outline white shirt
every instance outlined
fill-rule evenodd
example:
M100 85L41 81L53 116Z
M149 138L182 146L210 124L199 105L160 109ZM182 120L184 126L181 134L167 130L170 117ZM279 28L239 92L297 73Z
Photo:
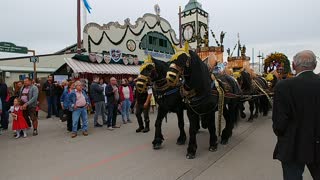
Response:
M296 75L296 77L300 75L305 72L314 71L312 70L306 70L302 71Z
M125 99L129 99L130 97L130 91L129 86L127 86L125 87L124 85L122 89L123 93Z
M148 94L148 95L153 94L152 89L152 87L148 87L148 92L147 90Z
M107 105L107 96L105 95L105 91L107 86L104 82L101 86L104 88L103 93L103 94L105 98L105 102Z

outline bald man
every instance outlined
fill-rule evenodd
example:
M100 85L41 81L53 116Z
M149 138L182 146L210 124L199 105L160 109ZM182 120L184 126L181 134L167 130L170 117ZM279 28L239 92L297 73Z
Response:
M294 57L292 66L296 73L296 77L280 81L276 86L275 89L273 109L273 130L278 139L274 153L274 159L280 160L282 164L283 174L284 180L302 180L302 176L305 166L307 166L313 178L319 180L320 178L320 94L320 77L313 72L316 67L317 63L315 54L311 51L306 50L298 53Z
M113 130L114 128L118 128L121 127L116 125L117 112L119 101L119 93L118 89L117 80L115 77L111 77L110 80L110 84L106 87L105 92L106 97L107 96L108 115L107 122L108 130Z

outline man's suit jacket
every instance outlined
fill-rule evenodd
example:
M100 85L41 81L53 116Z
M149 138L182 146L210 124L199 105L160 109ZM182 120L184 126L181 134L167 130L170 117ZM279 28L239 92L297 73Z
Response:
M305 163L320 162L320 143L319 145L320 137L320 77L315 74L311 71L307 71L294 78L280 81L275 88L273 111L273 129L278 139L278 141L274 153L274 158L284 162L294 162Z

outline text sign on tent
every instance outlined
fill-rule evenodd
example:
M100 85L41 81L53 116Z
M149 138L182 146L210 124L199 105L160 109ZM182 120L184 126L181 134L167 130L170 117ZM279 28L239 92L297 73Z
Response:
M27 47L23 47L17 46L15 44L8 42L0 42L0 52L16 53L26 54L28 53L28 49Z

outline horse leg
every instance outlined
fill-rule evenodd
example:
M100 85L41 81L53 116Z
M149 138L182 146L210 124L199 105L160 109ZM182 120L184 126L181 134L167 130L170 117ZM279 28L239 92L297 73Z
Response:
M258 98L254 100L255 112L253 118L258 118L260 109L260 102L259 98Z
M260 101L262 108L263 116L267 116L268 114L269 108L269 104L270 106L268 98L265 96L264 95L261 99L261 103Z
M155 124L155 135L154 139L152 143L153 145L153 149L160 149L163 141L164 139L162 133L162 122L165 116L168 112L167 110L163 110L165 109L161 106L159 106L158 112Z
M245 117L246 119L246 115L244 111L245 110L244 103L246 102L240 104L241 110L241 114L240 115L242 116L240 117L244 119Z
M218 146L217 139L216 131L215 116L215 111L214 111L210 113L203 118L206 118L208 122L208 129L210 134L210 138L209 142L210 146L209 147L209 151L213 152L217 151Z
M186 134L184 128L184 121L183 108L179 108L178 112L177 110L178 125L180 132L180 136L178 137L177 142L176 144L179 145L184 145L186 141Z
M195 157L196 152L197 148L196 136L198 128L197 124L199 120L199 117L190 110L188 110L187 113L189 120L190 124L189 131L189 143L188 145L186 158L189 159L194 159Z
M254 100L250 100L247 102L249 102L250 116L248 120L248 122L252 122L253 121L253 117L254 105Z
M228 110L226 106L225 107L223 113L224 118L226 122L225 128L223 130L221 136L221 144L224 145L228 144L228 141L232 133L232 128L234 128L230 125L232 125L231 118L232 114L230 113L233 113L231 107L230 109L230 105Z

